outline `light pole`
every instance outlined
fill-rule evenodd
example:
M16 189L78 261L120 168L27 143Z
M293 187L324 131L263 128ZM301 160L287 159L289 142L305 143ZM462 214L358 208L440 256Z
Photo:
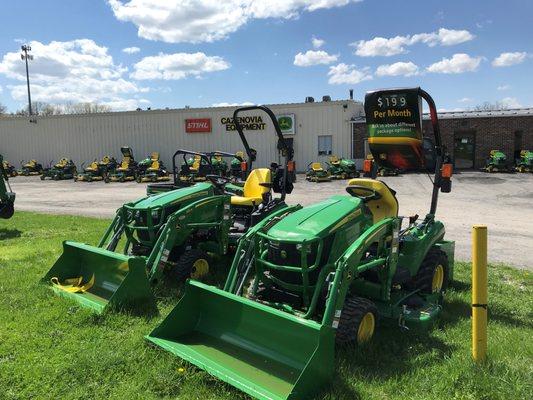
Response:
M27 81L28 103L29 116L31 117L32 115L31 94L30 91L29 72L28 65L28 60L33 60L33 55L28 54L29 51L31 51L31 47L28 45L22 45L21 48L23 54L21 54L21 59L25 61L26 73Z

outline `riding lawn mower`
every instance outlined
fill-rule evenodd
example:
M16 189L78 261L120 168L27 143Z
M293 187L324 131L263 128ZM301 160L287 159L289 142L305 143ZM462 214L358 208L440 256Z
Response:
M5 173L8 177L15 177L19 174L18 173L15 167L7 161L5 159L2 163L3 168Z
M517 162L515 168L516 171L522 173L533 172L533 152L528 150L521 150L520 153L520 158Z
M137 173L137 164L134 158L132 150L130 147L125 146L121 147L121 151L123 158L116 168L105 175L104 180L105 183L116 182L121 182L132 181L136 179Z
M62 158L59 162L54 165L44 169L40 177L41 180L45 180L47 178L54 180L64 180L73 179L77 174L77 170L76 166L72 160L67 158Z
M510 172L512 168L510 168L507 160L507 156L502 151L498 150L490 150L489 156L486 160L486 165L480 171L492 173L499 172Z
M306 180L313 182L327 182L331 181L331 177L329 171L325 170L320 162L313 162L308 164L308 167L306 173Z
M231 178L215 175L207 175L208 182L184 184L180 186L157 184L159 193L122 206L97 246L67 241L63 243L63 253L43 279L47 283L51 282L53 288L58 294L73 298L82 304L98 312L108 309L138 309L143 311L154 306L152 286L163 280L178 283L189 277L200 279L210 273L212 255L222 256L235 249L241 237L253 227L269 216L288 208L284 201L286 193L292 192L292 184L288 179L288 163L292 158L292 152L287 152L286 162L273 175L269 168L251 169L256 152L249 147L240 124L236 122L236 127L248 155L247 176L239 195L227 190ZM284 140L274 115L268 108L260 106L236 109L234 115L235 121L241 112L258 109L266 113L271 117L279 139ZM174 166L179 155L197 155L193 152L179 150L173 158ZM274 197L271 192L279 193L280 197Z
M421 221L417 215L406 218L398 215L398 203L394 191L383 182L371 179L351 179L346 189L348 195L336 195L322 202L305 207L297 206L280 210L255 225L241 238L224 287L220 289L191 279L186 282L184 295L166 318L146 337L149 341L258 399L309 399L331 381L334 374L335 345L362 345L373 337L379 323L397 326L400 330L429 328L436 321L442 309L443 292L453 278L454 242L446 240L444 224L435 219L439 191L451 191L451 166L442 163L443 152L435 104L429 95L419 88L375 91L366 94L365 105L371 152L395 156L376 157L377 163L385 159L388 167L404 164L424 166L424 158L421 149L421 96L429 105L435 140L436 164L430 210ZM398 126L399 135L390 138L390 128Z
M150 157L140 162L138 170L136 179L138 183L147 182L162 182L170 180L170 177L168 172L162 161L160 160L160 156L158 152L152 152Z
M115 158L105 155L101 161L94 160L88 167L83 168L83 173L80 173L74 177L74 181L84 181L88 182L97 181L103 181L110 172L114 171L117 165Z
M332 179L343 179L358 178L360 175L356 167L355 161L350 159L340 158L336 156L331 156L328 163L328 172Z
M23 161L21 163L21 170L17 173L24 176L39 175L42 173L43 169L42 164L33 159L28 162L27 163Z
M4 164L2 155L0 155L0 219L8 219L12 217L14 213L15 194L12 190L9 184L9 176L7 172L4 168Z

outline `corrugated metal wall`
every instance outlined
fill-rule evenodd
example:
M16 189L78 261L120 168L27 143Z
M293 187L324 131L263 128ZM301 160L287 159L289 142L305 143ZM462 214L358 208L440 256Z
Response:
M120 146L127 145L132 147L136 159L142 159L153 151L159 151L165 164L170 166L172 154L179 148L201 151L221 150L231 152L243 150L237 132L227 132L220 118L233 116L233 108L206 108L199 109L163 110L43 117L39 117L36 123L30 123L27 118L10 117L0 118L0 154L17 166L19 161L35 158L45 165L64 156L72 158L78 165L107 154L120 158ZM270 106L275 114L295 114L296 134L285 136L294 138L295 160L299 171L305 170L309 162L317 160L326 161L327 157L318 157L318 135L333 135L333 153L345 157L351 157L351 137L350 118L363 114L362 104L349 100L329 102L275 105ZM277 141L267 115L256 111L242 115L260 115L267 124L265 131L246 131L250 146L258 150L257 166L268 166L270 162L278 160ZM212 133L185 133L185 120L189 118L212 118Z

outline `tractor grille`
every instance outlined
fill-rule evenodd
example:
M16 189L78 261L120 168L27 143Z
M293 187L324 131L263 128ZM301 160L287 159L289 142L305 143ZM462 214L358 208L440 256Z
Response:
M291 266L296 267L301 267L301 252L296 248L296 244L270 241L268 243L268 260L274 264ZM307 265L310 266L315 263L317 249L317 245L313 245L307 256Z

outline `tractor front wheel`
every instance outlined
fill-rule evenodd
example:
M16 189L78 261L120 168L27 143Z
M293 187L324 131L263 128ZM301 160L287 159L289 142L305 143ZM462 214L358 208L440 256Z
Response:
M413 288L419 289L424 293L437 293L442 292L447 288L448 282L448 259L446 253L439 249L432 248L429 251L423 261L412 283Z
M336 344L343 345L354 343L361 346L371 340L374 334L377 320L377 308L373 302L364 298L354 296L346 298L340 317L336 333Z
M176 265L172 270L172 274L175 280L180 282L190 278L197 280L204 278L210 271L210 266L209 257L207 253L199 249L191 249L183 254L178 260Z

